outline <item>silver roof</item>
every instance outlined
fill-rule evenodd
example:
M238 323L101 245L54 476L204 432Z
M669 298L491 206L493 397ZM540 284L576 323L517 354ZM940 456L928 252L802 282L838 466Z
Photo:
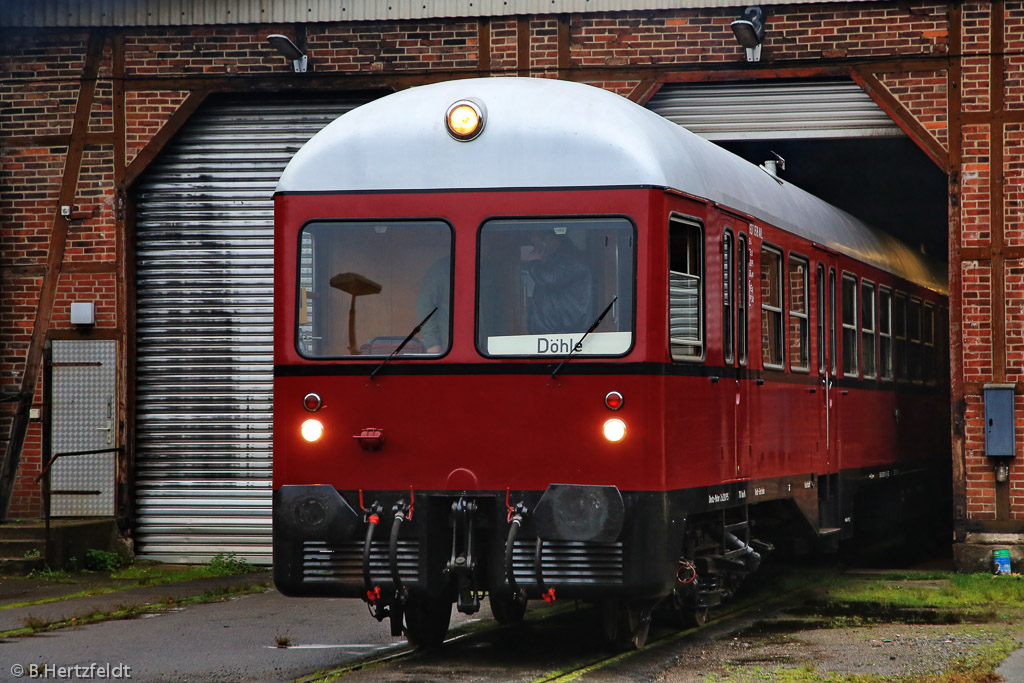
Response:
M650 186L670 188L726 206L942 293L947 289L946 271L894 237L874 229L854 217L619 95L589 85L548 79L518 78L490 78L450 81L405 90L358 107L329 124L298 151L281 176L277 192L297 192ZM450 104L474 97L486 107L485 129L474 141L460 143L447 134L443 119ZM412 160L427 160L429 172Z

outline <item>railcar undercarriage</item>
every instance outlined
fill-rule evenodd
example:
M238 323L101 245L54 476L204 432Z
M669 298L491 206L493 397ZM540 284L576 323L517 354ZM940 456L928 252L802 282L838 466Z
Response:
M287 595L360 597L377 620L390 619L392 635L405 635L416 644L429 647L441 644L448 629L452 603L461 613L476 613L486 595L495 618L506 625L522 621L528 599L580 599L600 603L606 639L628 646L642 647L655 609L666 608L681 625L700 625L710 609L731 597L745 577L756 570L772 546L752 538L746 504L669 521L665 493L623 494L613 487L555 485L543 493L494 492L459 495L434 492L375 492L373 502L365 504L366 492L338 492L328 486L287 486L275 493L275 583Z

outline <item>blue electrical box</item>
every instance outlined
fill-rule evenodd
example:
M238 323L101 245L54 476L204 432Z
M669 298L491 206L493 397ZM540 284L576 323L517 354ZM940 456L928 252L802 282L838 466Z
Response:
M985 455L992 457L1015 457L1014 393L1015 385L985 385L984 390L985 428Z

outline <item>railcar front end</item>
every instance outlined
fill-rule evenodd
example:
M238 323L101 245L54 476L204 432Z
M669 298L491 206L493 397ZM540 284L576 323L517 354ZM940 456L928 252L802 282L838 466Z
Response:
M285 595L359 597L376 617L420 645L437 645L445 637L453 606L473 614L485 598L503 623L522 619L527 599L586 599L601 604L605 637L642 645L654 607L665 604L686 623L699 623L773 548L753 538L755 523L782 540L797 535L831 547L851 534L880 491L890 498L889 514L934 480L942 433L928 427L948 417L933 329L944 300L921 257L843 213L622 98L589 86L538 79L494 79L444 83L407 90L349 112L306 143L286 169L275 196L275 363L273 531L275 584Z

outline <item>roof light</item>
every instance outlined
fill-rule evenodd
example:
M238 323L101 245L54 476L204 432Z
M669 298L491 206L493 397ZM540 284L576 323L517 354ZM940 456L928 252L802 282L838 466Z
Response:
M485 121L485 111L482 103L475 100L465 99L453 103L448 109L445 116L445 124L450 135L458 141L469 141L479 136L483 129Z
M620 441L624 438L626 431L626 425L624 421L617 418L613 418L606 421L603 426L603 432L604 436L609 442L616 443Z

